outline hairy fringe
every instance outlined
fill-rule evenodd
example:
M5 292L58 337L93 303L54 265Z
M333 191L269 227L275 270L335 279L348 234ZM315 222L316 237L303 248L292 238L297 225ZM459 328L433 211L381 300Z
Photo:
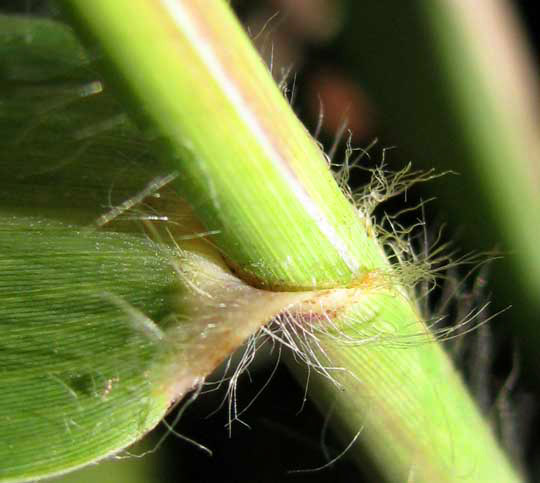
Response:
M456 283L456 268L463 265L474 266L466 278L470 277L483 265L494 258L495 254L466 254L456 258L454 252L449 252L449 244L442 242L442 228L430 243L423 215L423 202L392 215L384 214L381 222L376 222L374 212L379 206L391 198L404 193L415 184L432 180L449 173L424 172L412 169L410 164L396 172L389 171L384 160L375 168L360 167L359 160L366 155L365 149L353 159L354 150L348 142L345 160L335 173L335 177L344 193L357 209L358 215L384 248L391 263L391 269L370 274L370 291L401 287L409 299L417 301L419 311L427 322L429 332L401 335L370 330L369 322L375 311L367 308L361 321L356 317L343 318L339 327L328 315L321 321L321 310L299 315L287 310L279 314L246 343L243 355L232 376L227 378L228 388L229 426L240 417L236 401L236 387L241 374L246 371L260 348L269 341L274 345L280 345L290 350L299 361L335 382L332 374L343 369L333 366L331 360L325 356L320 344L321 337L331 337L346 345L382 344L405 348L413 345L448 340L461 336L488 322L494 316L479 318L487 309L489 301L477 307L471 305L467 313L461 313L457 323L441 327L448 317L445 311L452 302L463 299L464 281ZM109 212L98 219L95 225L102 227L111 223L142 221L147 225L151 223L154 237L156 225L175 228L182 226L182 220L172 209L167 185L173 180L175 174L152 180L143 191L118 206L111 206ZM371 180L367 185L356 191L349 189L348 181L354 169L370 172ZM452 288L453 293L445 293L445 302L432 310L428 302L431 292L442 285L445 292ZM408 228L398 222L401 214L415 209L422 213L422 219ZM202 232L184 235L188 238L207 237L213 233ZM176 233L169 236L173 244Z

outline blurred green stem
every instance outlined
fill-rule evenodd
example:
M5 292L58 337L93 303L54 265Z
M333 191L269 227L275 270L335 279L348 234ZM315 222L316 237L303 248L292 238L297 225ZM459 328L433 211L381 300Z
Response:
M495 264L490 286L495 287L498 307L514 304L504 329L516 333L528 345L533 363L537 365L536 350L540 341L536 321L530 314L538 312L540 284L540 254L538 250L538 236L540 224L540 131L538 75L516 15L510 2L495 0L462 1L444 0L415 0L408 2L369 0L358 2L348 1L349 23L344 29L347 37L339 39L347 63L352 67L381 114L380 119L393 137L385 142L398 144L405 157L432 168L456 170L462 176L449 178L437 186L437 196L444 198L450 217L458 217L466 229L460 242L470 249L498 247L504 254L504 260ZM363 48L366 44L377 48Z

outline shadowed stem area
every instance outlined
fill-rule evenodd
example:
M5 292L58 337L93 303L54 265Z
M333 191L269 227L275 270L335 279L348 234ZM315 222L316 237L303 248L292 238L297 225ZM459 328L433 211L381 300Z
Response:
M392 271L369 220L348 202L333 178L322 152L295 116L225 2L185 1L165 0L71 0L67 2L78 21L102 47L132 103L132 109L165 140L169 163L180 172L178 187L207 229L220 231L213 240L230 267L247 283L272 291L296 291L359 287L346 307L326 313L329 329L315 332L308 359L321 370L332 373L335 381L316 373L310 395L323 407L333 406L338 427L345 443L362 427L361 438L386 477L395 481L516 481L520 480L498 447L487 424L482 419L441 347L432 339L407 292L396 283L370 283L378 276Z

